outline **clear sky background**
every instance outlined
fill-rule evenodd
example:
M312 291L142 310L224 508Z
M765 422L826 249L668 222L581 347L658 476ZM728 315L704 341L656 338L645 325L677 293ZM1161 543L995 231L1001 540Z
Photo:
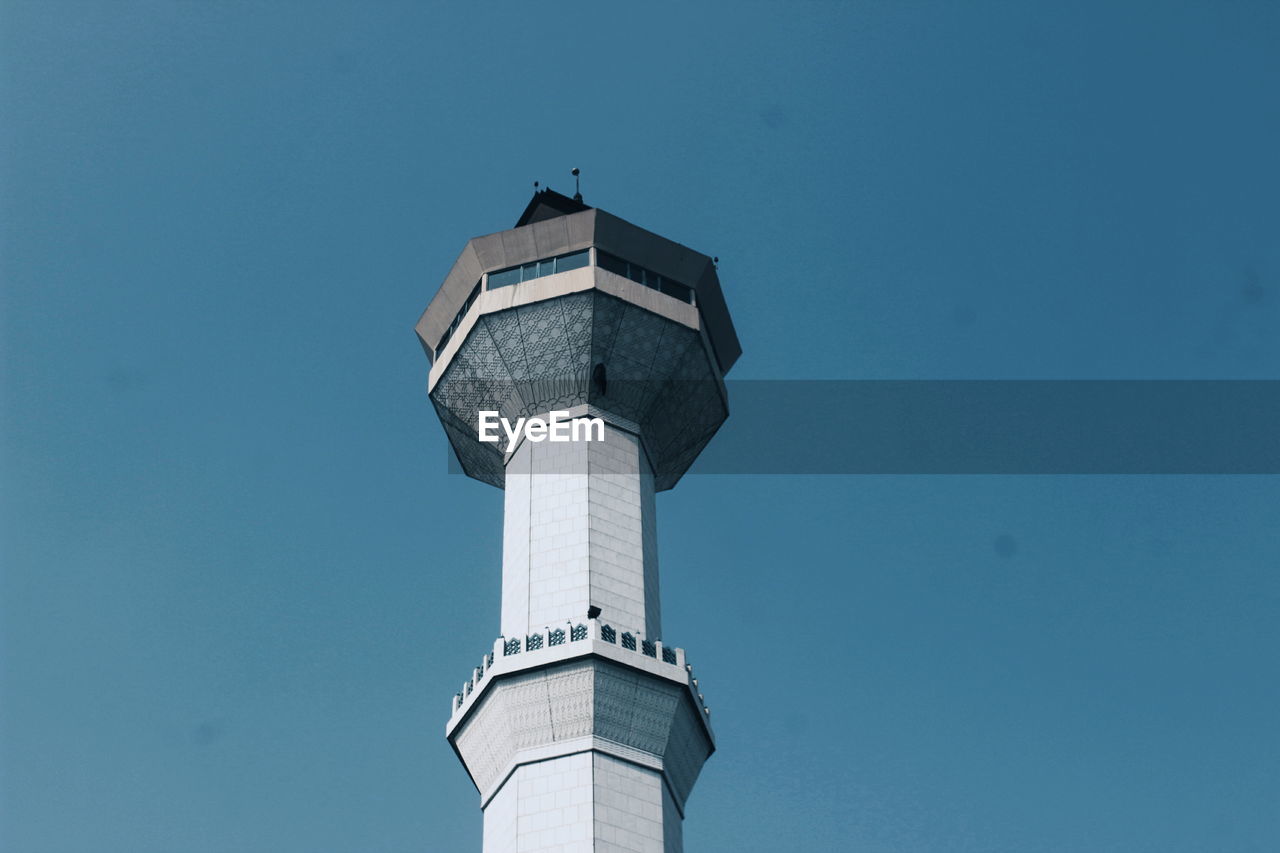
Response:
M411 329L467 238L511 227L537 181L571 192L570 166L581 167L586 201L721 259L720 274L745 352L734 378L1280 379L1280 5L1265 2L705 4L0 2L0 849L21 853L317 853L480 850L479 799L442 735L451 696L498 631L501 492L447 472L445 439L425 396L427 364ZM689 803L689 851L1162 851L1280 850L1280 477L714 476L692 475L658 499L666 640L689 649L720 738Z

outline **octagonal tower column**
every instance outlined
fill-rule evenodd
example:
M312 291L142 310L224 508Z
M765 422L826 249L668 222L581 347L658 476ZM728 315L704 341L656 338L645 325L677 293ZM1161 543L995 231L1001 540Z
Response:
M584 619L593 606L609 624L649 639L661 639L654 477L639 437L605 414L602 440L552 443L522 440L507 462L504 504L501 633L507 637L522 637L533 631ZM593 408L592 415L604 415Z

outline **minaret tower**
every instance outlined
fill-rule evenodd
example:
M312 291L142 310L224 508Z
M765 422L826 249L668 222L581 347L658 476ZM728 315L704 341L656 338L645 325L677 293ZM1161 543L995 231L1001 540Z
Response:
M454 699L445 733L479 791L484 817L484 853L668 852L682 851L682 823L687 797L714 744L710 715L683 649L664 642L659 599L655 493L673 487L729 414L723 377L741 353L712 259L558 192L538 190L513 229L470 240L415 328L430 358L429 395L465 474L505 490L500 636L480 658ZM497 442L480 441L480 412L495 412L513 426L522 418L572 418L584 428L557 442L532 428L510 440L500 427Z

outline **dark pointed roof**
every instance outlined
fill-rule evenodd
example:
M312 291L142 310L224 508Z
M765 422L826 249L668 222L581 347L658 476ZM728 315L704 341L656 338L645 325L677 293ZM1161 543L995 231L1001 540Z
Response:
M519 227L543 220L592 209L580 200L563 195L549 188L545 188L535 192L531 200L514 227Z

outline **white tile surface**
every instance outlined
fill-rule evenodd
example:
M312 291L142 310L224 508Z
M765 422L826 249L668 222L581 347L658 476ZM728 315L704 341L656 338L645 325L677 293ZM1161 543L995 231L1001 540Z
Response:
M517 765L587 748L601 749L626 760L664 772L680 804L687 798L713 745L686 685L593 656L501 676L486 688L483 698L461 718L451 737L483 797L489 797ZM605 742L599 746L590 742L592 738Z
M632 853L682 853L681 819L658 772L598 753L584 752L520 767L484 809L484 853L595 853L599 851L628 851Z
M601 607L603 621L651 639L661 639L654 483L639 440L628 432L608 426L603 442L522 443L508 463L505 489L501 634L520 638L532 631L584 618L590 605Z

